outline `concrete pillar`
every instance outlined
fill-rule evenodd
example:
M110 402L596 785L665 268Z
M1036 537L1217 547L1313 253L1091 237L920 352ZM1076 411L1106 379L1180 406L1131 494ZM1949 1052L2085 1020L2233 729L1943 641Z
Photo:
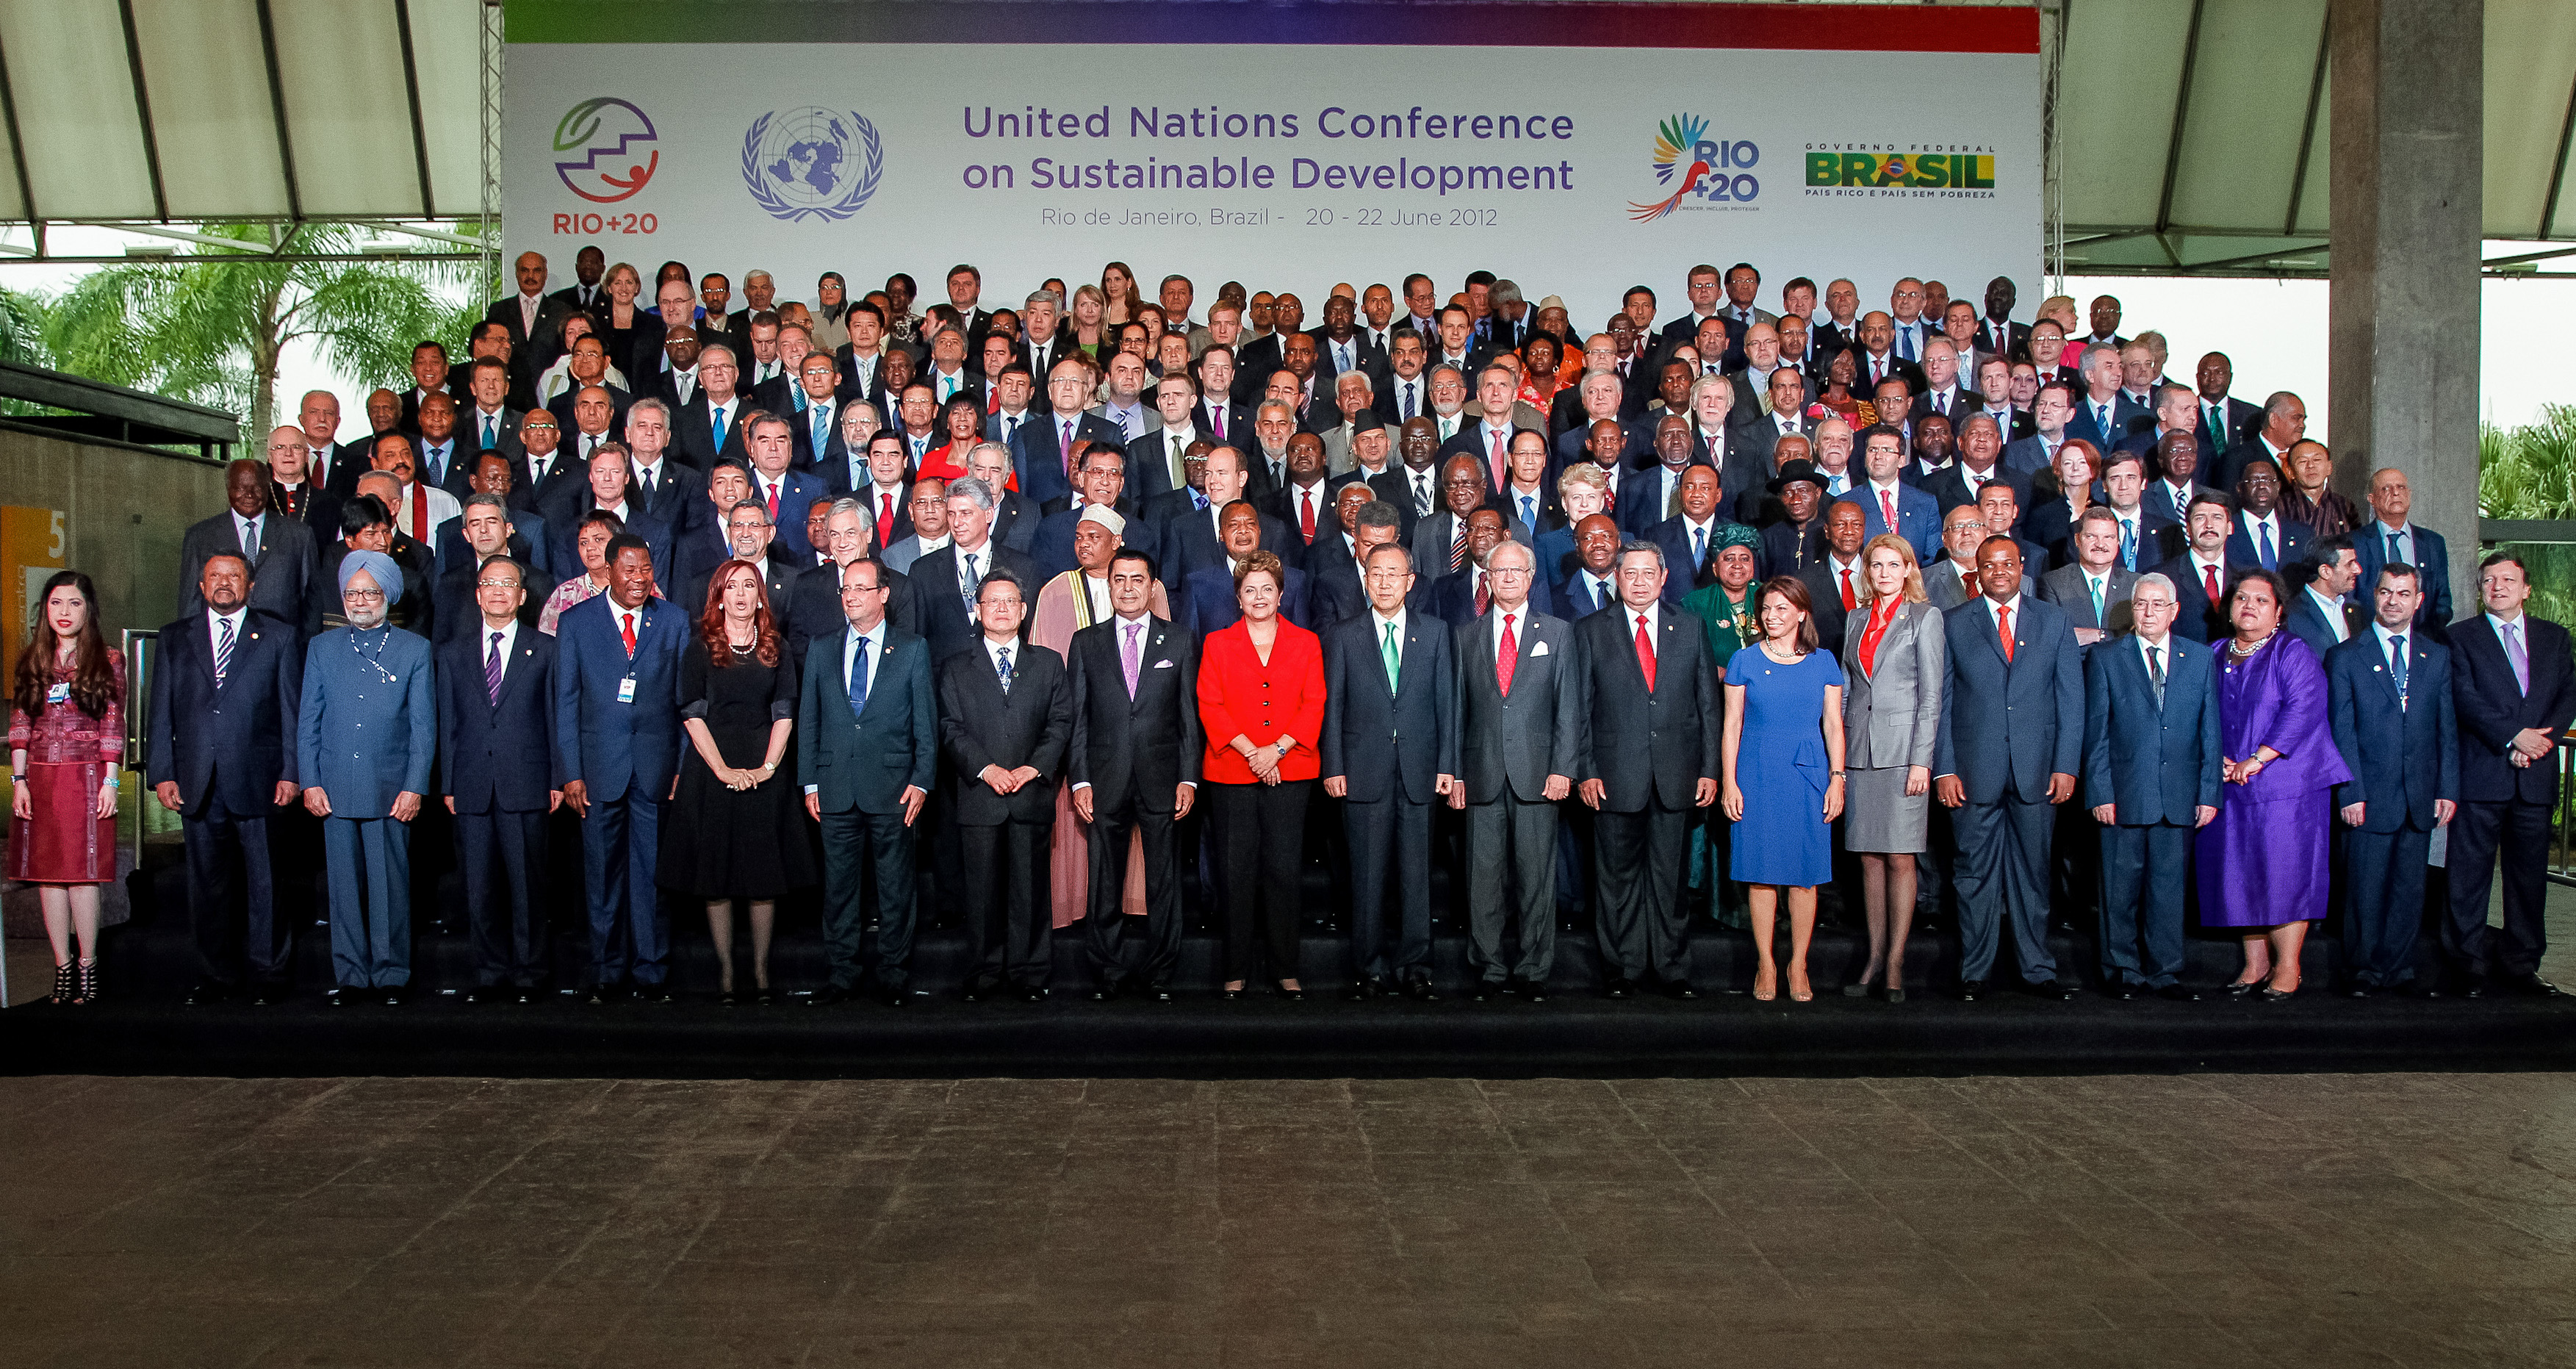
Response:
M2450 549L2455 614L2474 605L2477 517L2484 0L2331 0L2331 257L2328 419L2339 485L2359 502L2369 469L2394 465L2410 475L2414 521L2443 535Z

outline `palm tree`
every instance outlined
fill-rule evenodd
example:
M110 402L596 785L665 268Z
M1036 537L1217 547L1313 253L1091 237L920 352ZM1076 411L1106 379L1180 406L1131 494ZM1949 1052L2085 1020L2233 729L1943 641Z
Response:
M254 444L272 427L279 360L290 343L311 339L336 371L399 387L417 342L436 338L460 358L474 312L441 296L461 294L471 269L428 263L343 264L271 261L267 224L206 224L202 232L244 241L243 253L204 248L169 260L111 267L82 278L50 309L43 337L61 368L91 378L245 413L244 441ZM354 252L359 235L346 225L302 225L291 230L277 253Z

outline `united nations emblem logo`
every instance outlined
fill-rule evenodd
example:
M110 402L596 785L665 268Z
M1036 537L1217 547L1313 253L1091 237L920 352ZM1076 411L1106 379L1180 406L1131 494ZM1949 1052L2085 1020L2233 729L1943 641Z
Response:
M743 143L741 167L746 189L755 203L778 219L794 223L810 216L833 220L845 219L865 206L877 188L884 168L880 136L870 121L855 112L807 107L765 114L750 125Z

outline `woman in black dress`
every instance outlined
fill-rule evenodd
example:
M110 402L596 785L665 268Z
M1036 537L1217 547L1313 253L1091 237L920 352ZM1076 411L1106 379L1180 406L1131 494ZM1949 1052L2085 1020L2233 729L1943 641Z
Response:
M713 575L697 638L686 648L681 667L682 718L691 746L681 765L670 815L663 825L659 873L662 884L704 899L720 970L720 1002L737 1003L733 950L732 902L749 902L756 1001L773 1002L767 966L777 898L785 891L815 882L793 775L781 773L795 714L797 681L767 601L762 571L753 563L737 559L724 562Z

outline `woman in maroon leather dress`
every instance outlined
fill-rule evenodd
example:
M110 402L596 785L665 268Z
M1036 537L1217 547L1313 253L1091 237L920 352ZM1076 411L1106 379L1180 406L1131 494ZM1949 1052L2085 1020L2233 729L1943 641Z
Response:
M66 569L47 579L40 617L14 671L9 738L14 789L8 877L36 885L56 964L53 1002L86 1005L98 996L99 887L117 876L115 815L124 735L125 674L121 655L109 650L95 621L96 596L89 576Z

